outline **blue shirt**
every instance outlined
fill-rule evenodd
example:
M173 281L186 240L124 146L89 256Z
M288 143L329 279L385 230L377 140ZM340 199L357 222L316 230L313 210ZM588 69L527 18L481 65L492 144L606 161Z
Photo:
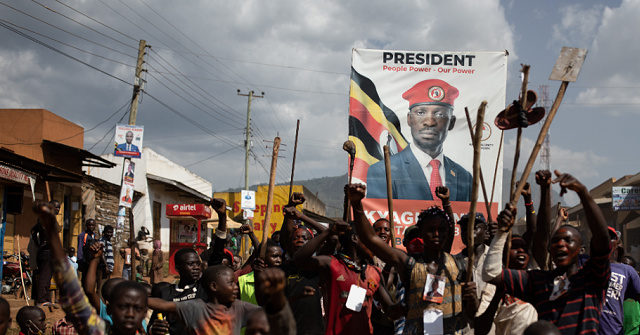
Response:
M600 326L598 334L623 334L623 303L626 298L630 298L636 300L640 297L640 277L636 271L631 267L627 265L619 263L611 263L611 275L608 287L605 296L606 300L600 318Z

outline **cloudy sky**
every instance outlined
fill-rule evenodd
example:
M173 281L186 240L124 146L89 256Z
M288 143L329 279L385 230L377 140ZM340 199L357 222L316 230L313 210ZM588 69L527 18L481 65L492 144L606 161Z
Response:
M517 97L520 63L531 64L530 88L548 85L549 98L554 99L560 82L547 80L562 45L590 49L578 81L571 84L551 129L551 167L573 173L591 188L607 178L636 173L640 160L635 144L640 143L639 120L640 95L634 94L640 87L637 56L640 52L640 0L592 1L500 1L496 0L408 1L290 1L42 0L0 0L0 108L45 108L85 127L85 148L99 155L109 149L116 121L127 121L126 106L131 94L138 40L143 38L152 46L146 59L146 92L140 105L137 123L145 126L144 144L212 181L215 191L243 185L244 153L242 149L247 98L237 95L237 90L265 92L264 98L253 100L252 111L253 156L250 166L250 183L266 182L270 157L269 141L279 134L286 145L278 169L277 182L289 180L296 119L302 120L296 179L344 174L347 158L340 146L347 136L348 95L351 48L469 51L510 51L507 102ZM505 166L512 165L515 137L515 130L505 135ZM524 130L525 159L534 142L540 125ZM54 48L76 59L71 59L47 47Z

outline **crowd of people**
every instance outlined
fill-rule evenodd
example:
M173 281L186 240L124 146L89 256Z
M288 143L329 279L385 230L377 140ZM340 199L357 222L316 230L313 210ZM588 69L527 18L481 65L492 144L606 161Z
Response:
M314 221L295 207L305 202L303 194L294 193L285 207L282 228L261 244L248 224L231 234L227 229L226 203L218 198L210 203L220 218L210 247L199 255L195 249L187 248L175 252L174 261L179 277L174 283L163 282L161 244L154 243L149 283L142 283L129 277L114 278L113 228L105 227L99 239L95 230L95 222L88 221L84 232L78 236L77 272L74 268L74 256L62 247L55 218L60 204L39 202L33 206L39 218L32 234L38 244L36 283L53 275L65 317L54 324L54 334L149 334L153 335L266 334L605 334L638 334L640 323L640 280L633 258L625 254L618 232L611 228L585 186L568 173L538 171L535 176L541 195L537 213L531 195L531 185L525 185L522 194L526 210L526 231L521 236L511 232L516 218L516 208L508 203L493 222L488 222L482 214L463 216L456 223L449 198L449 190L441 185L434 191L442 205L422 210L416 224L405 229L402 249L392 244L392 226L385 218L370 224L363 207L367 186L358 184L345 185L345 194L352 208L353 220L346 222L339 220L327 226ZM550 191L552 184L559 184L562 194L572 190L579 197L591 237L588 242L576 227L567 223L567 212L561 211L553 221ZM23 335L43 334L46 330L44 310L37 306L25 306L17 312L16 320ZM237 233L248 236L253 246L251 256L245 260L238 255ZM0 335L4 335L11 320L7 302L0 298ZM460 225L462 241L467 247L455 256L451 254L456 224ZM121 251L125 266L131 268L131 257L141 257L135 248ZM40 304L48 302L47 293L37 288L36 299ZM472 229L473 243L467 238Z

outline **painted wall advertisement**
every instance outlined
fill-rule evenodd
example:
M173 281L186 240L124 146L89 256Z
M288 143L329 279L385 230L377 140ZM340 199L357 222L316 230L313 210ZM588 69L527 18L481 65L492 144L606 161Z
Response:
M623 187L612 187L612 203L614 211L619 211L640 210L640 187L636 186L625 186Z
M390 160L394 201L395 241L400 245L406 228L414 224L420 211L434 205L440 206L441 202L435 195L435 186L442 185L448 187L456 221L468 211L471 196L473 147L465 114L465 107L469 110L472 124L475 130L477 108L484 99L488 103L482 128L481 163L485 181L489 188L497 170L492 216L496 217L501 197L502 159L495 163L499 154L500 131L494 124L494 119L505 107L507 64L506 52L445 52L354 49L352 56L349 115L349 138L357 145L353 181L367 185L367 197L364 201L366 215L371 222L389 216L386 203L386 180L382 146L389 145L392 156ZM487 217L484 201L480 192L477 209ZM457 235L453 253L457 252L463 247Z

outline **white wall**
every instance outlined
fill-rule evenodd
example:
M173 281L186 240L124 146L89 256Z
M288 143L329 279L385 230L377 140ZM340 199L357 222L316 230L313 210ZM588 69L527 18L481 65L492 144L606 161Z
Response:
M153 218L152 213L154 200L161 203L161 232L162 250L168 252L170 233L169 220L166 216L166 205L172 203L195 203L195 197L178 196L183 192L166 191L165 185L157 184L149 185L146 174L151 174L179 182L199 192L208 197L212 196L212 184L203 178L145 146L143 150L141 159L132 159L136 164L134 186L135 191L141 192L143 196L136 202L133 208L134 218L134 227L136 234L142 226L146 227L153 237ZM121 183L123 163L124 159L110 154L101 157L117 164L115 168L85 168L85 172L89 175L118 185ZM141 245L141 247L151 249L151 245Z

